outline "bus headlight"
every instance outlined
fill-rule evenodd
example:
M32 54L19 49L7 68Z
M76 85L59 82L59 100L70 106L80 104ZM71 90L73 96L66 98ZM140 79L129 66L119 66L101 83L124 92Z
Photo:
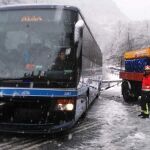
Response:
M57 102L56 106L57 104L56 108L57 110L62 111L72 111L74 108L74 100L70 99L59 99L58 98Z
M71 111L73 110L74 106L73 104L66 104L66 110Z

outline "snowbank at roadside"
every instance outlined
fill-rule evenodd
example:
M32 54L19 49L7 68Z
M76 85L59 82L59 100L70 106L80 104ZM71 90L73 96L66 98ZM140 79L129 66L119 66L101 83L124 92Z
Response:
M101 93L106 94L114 96L118 96L121 97L122 96L121 91L121 84L117 84L119 85L115 85L115 86L103 91L103 92Z

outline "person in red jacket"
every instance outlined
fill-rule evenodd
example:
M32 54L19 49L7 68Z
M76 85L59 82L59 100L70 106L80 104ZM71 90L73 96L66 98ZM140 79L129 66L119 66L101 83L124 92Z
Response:
M150 66L148 65L146 66L145 67L145 72L143 78L142 85L142 89L141 104L141 114L138 116L141 116L143 118L149 118L149 110L150 96Z

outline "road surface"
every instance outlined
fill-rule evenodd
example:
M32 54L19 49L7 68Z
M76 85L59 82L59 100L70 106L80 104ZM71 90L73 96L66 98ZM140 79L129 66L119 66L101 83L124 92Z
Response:
M78 124L65 135L60 135L49 137L35 135L31 136L18 135L20 136L12 135L0 135L0 150L9 150L7 149L16 150L54 150L58 149L63 150L106 150L150 150L150 119L142 119L136 116L139 114L139 108L138 104L128 104L123 101L120 91L120 86L116 86L114 87L102 92L99 98L95 100L94 104L91 107L84 118L80 120Z

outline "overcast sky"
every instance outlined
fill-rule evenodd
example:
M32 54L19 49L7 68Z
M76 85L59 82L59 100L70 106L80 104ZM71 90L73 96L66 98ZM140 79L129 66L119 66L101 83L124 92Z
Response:
M131 19L136 20L150 20L150 0L114 0L112 1L116 2L117 5L123 13Z

